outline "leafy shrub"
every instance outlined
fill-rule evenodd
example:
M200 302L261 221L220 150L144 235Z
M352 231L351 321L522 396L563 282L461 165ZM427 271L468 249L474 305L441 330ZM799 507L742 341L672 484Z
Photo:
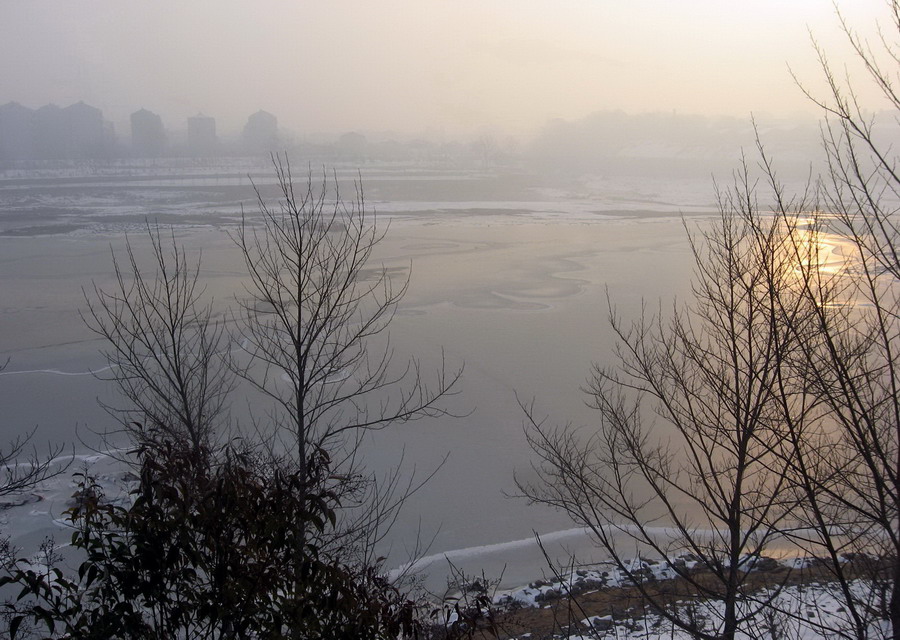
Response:
M296 472L277 461L228 445L215 455L166 441L138 452L140 480L127 505L108 501L99 486L88 475L79 475L76 504L66 513L73 527L72 546L84 555L76 575L68 575L58 566L37 566L21 560L0 583L21 585L18 601L10 606L10 635L15 638L26 621L58 638L382 638L416 634L415 604L378 574L378 566L353 565L324 547L322 535L335 525L338 496ZM323 452L313 459L319 476L327 475L329 459Z

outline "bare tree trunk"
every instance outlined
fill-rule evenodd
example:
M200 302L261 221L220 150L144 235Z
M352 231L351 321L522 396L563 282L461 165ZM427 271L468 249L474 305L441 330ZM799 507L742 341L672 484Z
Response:
M567 427L556 428L535 417L533 406L524 405L527 437L540 461L538 484L519 483L520 490L533 501L557 507L588 528L624 575L632 580L652 608L690 636L703 640L732 640L747 622L769 606L748 596L748 568L741 564L762 553L785 517L786 468L775 460L780 436L774 426L782 405L778 376L796 347L796 337L781 321L782 310L773 305L772 292L784 286L784 279L790 272L785 244L789 239L777 221L758 212L746 165L731 190L719 194L720 215L712 229L691 238L696 264L693 305L674 309L668 317L641 318L628 326L610 310L611 321L618 338L615 367L594 367L587 391L598 416L597 432L586 439ZM680 577L673 586L686 599L718 602L714 623L701 624L688 610L680 610L644 584L624 553L640 544L671 566ZM669 439L660 438L657 425L644 425L644 403L652 404L654 416L675 434ZM677 557L689 552L699 560L696 572L678 569ZM661 534L655 527L663 522L667 530Z
M336 522L326 523L327 532L307 521L298 522L295 531L296 597L311 586L303 582L301 564L308 559L307 546L311 541L348 562L374 563L373 546L405 499L394 475L384 490L360 467L359 434L419 418L449 415L441 402L453 392L462 370L447 372L443 360L432 384L427 383L416 359L398 367L390 347L374 345L384 342L395 311L408 286L408 278L392 279L386 267L373 265L373 252L387 231L367 209L361 186L356 182L354 199L344 200L335 175L331 185L326 176L317 190L310 175L298 188L286 158L274 157L279 202L271 206L257 188L258 216L245 216L234 238L249 273L248 299L241 301L245 354L251 363L239 371L242 378L271 400L276 410L270 413L269 436L297 480L299 494L309 501L324 500L335 507ZM366 517L339 519L354 506L367 510Z

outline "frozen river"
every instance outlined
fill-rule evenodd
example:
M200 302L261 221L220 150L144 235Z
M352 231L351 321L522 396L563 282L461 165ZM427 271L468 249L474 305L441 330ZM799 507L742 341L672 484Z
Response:
M533 530L550 537L556 549L584 550L586 541L566 517L515 498L514 474L529 478L531 455L522 433L522 416L515 397L536 400L537 409L559 421L590 425L592 418L580 391L592 361L605 362L611 355L606 290L626 318L639 311L641 302L687 296L691 266L682 217L699 224L715 211L710 181L648 181L628 178L538 179L530 175L378 170L362 171L367 203L391 229L377 251L377 260L390 268L411 269L411 283L390 331L397 358L417 356L427 372L445 352L448 367L466 366L459 392L448 408L466 417L418 421L379 432L366 442L367 462L373 470L386 470L403 459L405 472L426 475L446 461L432 480L410 500L390 536L389 563L402 565L418 538L430 544L427 554L443 568L445 554L467 570L482 569L497 576L506 564L505 584L518 584L540 573L542 561L532 542ZM242 204L250 216L256 208L249 180L239 175L192 176L181 173L171 176L66 177L0 180L0 360L11 359L0 377L1 436L4 441L37 426L36 442L70 443L81 453L98 444L94 433L115 426L97 402L116 403L112 389L90 373L104 366L100 343L82 323L83 288L111 284L111 249L121 253L126 232L139 246L145 217L171 225L189 252L203 250L202 275L210 294L226 305L241 284L241 261L227 233L238 223ZM42 490L61 501L7 511L20 542L56 528L49 518L61 512L65 485ZM254 172L267 195L267 168Z

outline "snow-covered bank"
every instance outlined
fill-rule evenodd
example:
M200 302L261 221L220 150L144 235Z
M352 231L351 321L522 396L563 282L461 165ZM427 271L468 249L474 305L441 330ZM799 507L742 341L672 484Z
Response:
M550 573L555 577L535 580L526 585L493 593L491 601L498 611L515 613L519 618L528 620L525 610L543 613L542 625L549 621L560 629L560 637L689 638L659 615L638 602L633 588L635 579L677 596L680 589L664 587L685 572L703 571L695 557L685 555L669 563L637 557L623 571L607 562L587 566L571 564ZM812 560L798 557L782 558L747 556L739 561L743 570L761 577L751 581L745 595L748 618L742 625L741 640L793 637L808 640L831 637L830 630L848 628L847 612L825 572ZM27 525L40 519L56 530L64 558L69 551L64 543L69 525L59 516L71 503L71 472L86 472L95 477L109 500L126 499L126 492L136 479L119 460L122 450L105 453L59 457L53 464L69 466L66 472L38 485L35 490L6 499L0 506L6 516L5 524L17 530L19 538L30 537L32 543L40 542L34 531L27 531ZM515 551L535 550L539 555L552 545L570 542L585 534L583 529L568 529L543 535L541 542L520 540L451 551L423 558L405 569L416 571L437 570L442 561L475 563ZM669 606L690 608L694 616L714 629L722 617L722 604L694 599L676 600ZM868 597L877 608L877 593L865 579L857 579L852 586L862 599ZM490 580L479 583L457 572L458 584L486 593ZM532 568L527 564L506 567L514 574L521 575ZM525 631L516 638L530 637ZM393 575L404 572L398 568ZM761 608L760 603L772 603Z
M496 592L493 596L493 621L513 638L550 637L578 640L585 638L614 638L618 639L657 638L688 640L693 637L642 601L631 580L621 571L607 564L588 568L569 570L550 580L539 580L517 589ZM748 560L748 571L755 574L755 590L749 589L738 606L738 619L742 621L736 638L746 640L794 638L804 640L816 640L852 634L853 622L837 584L830 581L827 572L817 571L815 559L800 557L776 559L759 557ZM629 567L630 573L641 575L650 589L675 594L677 589L665 585L674 584L678 572L695 570L695 561L688 555L675 561L678 567L643 559L633 559ZM672 599L670 610L691 611L693 618L703 631L712 635L720 631L724 613L724 603L694 598ZM888 637L890 624L877 618L879 587L861 577L849 585L854 598L870 605L869 638ZM474 603L471 592L461 597L460 602ZM476 591L483 590L484 585L475 584ZM469 608L469 620L477 618Z

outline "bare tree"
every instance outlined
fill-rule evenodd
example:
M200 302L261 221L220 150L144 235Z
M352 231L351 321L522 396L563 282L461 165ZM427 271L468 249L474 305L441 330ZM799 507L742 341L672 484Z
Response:
M703 640L730 639L770 604L773 592L760 598L748 583L748 574L768 544L777 536L789 507L786 467L776 461L779 422L784 406L779 382L796 347L797 335L785 329L784 315L790 315L799 329L804 308L798 299L790 308L786 296L776 299L772 293L784 290L791 275L790 235L777 220L760 212L746 165L732 188L719 194L720 214L712 228L691 237L696 269L691 306L674 306L667 319L661 312L629 324L620 319L610 304L610 319L618 340L614 367L594 366L586 391L600 422L595 429L557 428L536 417L532 404L525 406L527 438L539 458L537 483L519 482L519 488L530 500L560 508L589 530L620 571L674 625ZM661 557L678 578L662 591L630 557L641 552ZM697 618L695 608L672 606L680 597L721 604L721 610L710 606L706 623Z
M845 629L830 630L855 639L883 635L877 619L890 620L890 637L900 638L900 416L900 230L897 217L900 183L895 152L872 116L866 113L850 82L835 75L825 52L814 43L828 91L824 98L803 91L825 114L822 139L827 161L821 210L810 215L809 229L793 237L794 252L803 268L799 282L814 328L800 344L802 357L797 365L818 405L816 418L799 425L785 421L785 441L791 443L793 484L803 495L799 519L803 525L793 539L830 572L847 613ZM844 33L872 83L879 89L897 114L900 110L900 96L894 86L900 55L895 40L900 30L900 2L891 1L891 33L880 32L880 52L862 40L844 19L839 16ZM826 254L819 244L829 237L840 245L840 256Z
M280 201L270 206L258 190L258 219L245 218L234 239L244 258L249 280L241 306L242 346L250 361L242 377L274 403L267 417L276 437L308 482L344 483L340 490L347 499L373 488L373 478L356 473L361 435L396 423L447 414L440 400L452 392L462 370L447 372L442 361L432 386L427 384L416 359L397 366L387 330L408 285L408 276L395 276L387 267L371 265L374 250L388 229L366 207L362 187L356 182L353 200L343 199L335 176L330 193L327 175L318 191L310 174L298 189L286 158L274 158ZM328 477L316 479L313 473L323 465L310 462L327 456ZM382 495L374 501L392 510L399 503Z
M52 448L46 456L42 456L34 449L30 447L34 434L34 430L24 435L14 439L0 452L0 498L16 494L29 489L40 483L64 472L67 466L65 459L58 460L64 448L60 445Z
M117 284L109 291L96 285L86 295L87 309L83 316L89 327L106 340L108 368L102 375L120 387L126 406L109 407L136 443L144 445L162 439L183 442L197 452L208 451L217 432L227 423L228 400L239 378L271 403L253 418L273 458L298 468L304 491L326 487L341 503L342 524L332 531L345 548L363 549L371 560L373 543L381 538L407 496L422 484L395 471L380 479L362 471L359 448L364 434L393 424L446 413L440 401L453 391L462 370L447 372L442 358L432 385L427 384L418 361L395 362L387 329L408 286L408 274L397 277L385 267L371 264L373 251L387 230L366 207L359 184L353 202L343 200L335 182L332 196L326 176L318 192L310 175L301 190L296 190L287 159L273 158L281 202L271 206L257 189L259 217L246 217L233 237L249 275L234 318L241 335L227 336L222 322L215 320L212 303L204 301L198 261L192 263L173 239L165 242L157 225L147 224L151 258L148 271L129 241L124 262L113 256ZM236 365L232 350L246 357Z
M15 620L74 629L102 624L193 637L196 629L207 629L211 637L242 637L240 628L274 629L292 637L338 637L337 624L381 638L415 626L413 602L382 576L373 546L384 536L407 497L423 483L395 469L380 478L362 468L363 435L394 423L447 414L440 401L454 392L461 370L447 373L442 356L432 385L427 384L417 360L395 363L387 330L408 283L408 274L396 279L386 267L373 265L373 251L386 231L366 209L360 188L349 204L325 181L317 192L311 179L296 193L287 159L274 159L281 201L273 207L258 190L259 217L246 217L233 237L249 274L235 314L236 336L227 335L210 302L204 302L199 268L174 241L164 243L157 225L148 225L151 266L146 270L129 242L125 264L115 261L116 285L109 291L96 285L87 298L86 323L107 342L108 377L121 389L127 405L111 408L137 446L134 453L141 480L130 508L91 499L70 513L81 534L77 546L89 555L76 578L55 585L22 564L6 581L22 585L33 599L15 610ZM261 395L265 408L252 416L258 433L226 442L216 438L226 421L230 392L242 383ZM144 600L136 602L117 586L135 587ZM94 486L87 476L82 484L90 495ZM107 612L122 609L128 619Z
M63 456L64 444L49 446L46 455L42 456L33 445L35 430L31 431L12 439L4 448L0 448L0 499L7 499L23 492L34 489L38 485L63 473L68 469L71 459ZM12 569L17 551L8 535L0 529L0 581L4 578L6 573ZM0 601L0 630L8 631L9 620L2 610L6 603ZM0 373L4 370L8 364L10 360L0 363Z
M63 445L49 446L46 456L41 456L32 445L35 429L14 438L0 451L0 498L22 492L65 471L68 465L67 460L60 457L64 449ZM0 373L8 366L10 360L0 363Z
M137 444L145 444L154 439L167 438L184 443L196 451L210 446L217 430L224 426L228 395L235 387L233 369L229 365L229 346L222 322L214 320L212 303L202 301L203 288L199 281L200 261L190 262L172 233L171 241L164 241L159 225L147 222L147 233L151 252L150 271L140 262L130 241L126 241L126 257L124 265L113 251L113 262L116 280L115 288L107 290L94 284L90 293L85 292L86 310L82 315L88 327L105 340L108 369L97 376L112 381L119 389L127 406L107 408L119 421Z
M826 578L842 605L833 624L806 623L824 634L857 639L886 636L900 638L900 253L900 174L890 138L859 101L851 83L834 73L826 53L815 44L827 88L825 97L805 93L826 114L822 130L828 168L814 199L787 200L772 164L760 147L760 164L772 198L775 220L762 224L749 197L731 200L727 207L748 231L744 236L776 258L758 280L765 295L757 296L751 288L719 284L746 281L760 263L736 243L698 262L698 289L692 314L678 316L669 324L641 321L629 328L614 323L622 345L618 371L596 369L588 389L601 416L601 431L586 444L568 430L553 430L529 413L531 439L543 462L544 486L526 488L532 498L562 507L588 526L617 560L614 534L625 535L658 553L688 546L699 530L678 521L678 500L709 500L704 521L714 531L731 531L729 540L719 539L730 561L743 543L782 534L812 557L816 579ZM865 72L895 111L900 113L900 94L895 90L900 53L895 42L900 29L900 2L891 1L891 33L880 32L880 42L873 49L840 17L842 28ZM642 428L642 413L634 395L652 398L683 447L659 444L652 429ZM723 587L706 595L726 601L722 631L741 623L730 615L728 602L741 575L712 570ZM757 420L741 424L726 397L742 398ZM655 539L650 523L660 516L676 533ZM748 322L750 314L732 313L752 301L761 323ZM726 432L698 428L709 421L732 425ZM752 327L753 339L737 339ZM702 566L716 566L714 553ZM732 528L736 519L745 523L744 529ZM784 608L777 615L797 615Z

